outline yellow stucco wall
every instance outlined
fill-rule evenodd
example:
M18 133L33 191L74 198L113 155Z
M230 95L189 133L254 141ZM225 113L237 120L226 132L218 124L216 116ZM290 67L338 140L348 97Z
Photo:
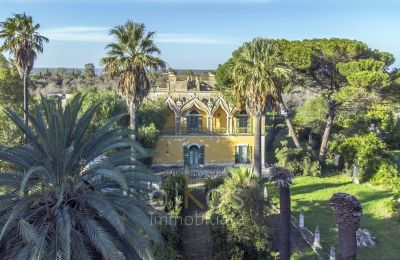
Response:
M183 146L185 145L194 143L205 146L205 163L229 163L233 164L235 161L235 150L237 145L248 145L254 148L254 139L252 135L234 136L189 136L160 136L156 149L157 154L152 163L159 164L183 164Z
M166 122L163 127L164 130L170 130L175 128L176 127L175 122L175 113L171 108L167 107L166 112Z
M222 129L226 130L227 126L227 113L220 107L214 112L213 117L213 129L219 131Z

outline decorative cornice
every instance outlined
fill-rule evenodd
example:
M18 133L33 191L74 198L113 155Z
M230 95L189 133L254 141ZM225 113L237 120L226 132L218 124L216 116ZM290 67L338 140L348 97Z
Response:
M178 100L174 100L170 95L164 100L167 104L175 113L178 116L182 115L186 111L194 107L204 112L211 117L217 110L220 107L225 111L228 117L233 117L234 113L241 110L237 108L229 105L229 103L221 96L217 97L215 100L207 99L207 102L204 102L196 96L187 101L183 101L180 97Z

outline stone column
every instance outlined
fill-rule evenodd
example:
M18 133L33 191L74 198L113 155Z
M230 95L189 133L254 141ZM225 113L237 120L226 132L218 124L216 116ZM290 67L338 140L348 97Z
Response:
M231 116L227 116L227 132L225 133L229 134L232 133L232 118Z
M300 229L304 229L305 225L304 227L304 213L301 211L299 215L299 227Z
M356 164L353 165L354 169L353 167L353 172L352 179L354 183L358 184L360 183L358 178L359 172L359 166Z
M213 117L212 116L208 116L208 128L211 133L213 130Z
M179 115L177 116L175 116L175 124L176 130L175 128L175 133L181 133L181 116Z
M335 247L331 246L329 258L329 260L336 260L336 254Z
M314 241L313 246L316 248L321 248L320 239L320 230L319 225L317 225L314 233Z

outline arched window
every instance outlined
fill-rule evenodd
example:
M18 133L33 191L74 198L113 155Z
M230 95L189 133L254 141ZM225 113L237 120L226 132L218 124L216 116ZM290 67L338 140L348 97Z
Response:
M193 110L188 113L186 117L187 123L187 132L190 133L196 133L201 132L201 126L202 124L201 119L201 115L197 110Z
M246 111L245 110L241 110L237 116L237 133L250 133L251 131L250 118Z

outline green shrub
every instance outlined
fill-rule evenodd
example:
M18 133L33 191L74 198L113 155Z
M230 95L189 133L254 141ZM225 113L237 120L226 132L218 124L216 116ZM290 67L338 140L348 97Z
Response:
M145 100L140 106L138 111L139 119L139 125L149 125L153 123L157 129L161 129L165 123L167 119L165 111L166 109L166 105L164 101L165 100L160 99L158 100Z
M393 194L392 200L387 203L387 205L386 205L389 212L390 214L391 212L392 216L400 222L400 191L398 191L394 196Z
M146 148L155 148L158 140L158 138L160 131L156 128L155 124L152 123L148 125L143 125L139 127L137 135L137 140Z
M152 149L156 148L156 147L160 132L160 130L166 121L166 114L165 112L166 106L164 101L160 99L155 101L153 100L145 100L140 106L138 111L139 125L138 123L137 138L138 142L144 147ZM147 158L144 162L150 165L152 162L152 158Z
M176 219L176 221L171 221L171 223L166 223L161 220L157 225L158 229L163 237L165 242L163 246L155 248L155 252L154 256L156 260L182 259L179 253L181 249L181 233L182 223L181 221L183 212L182 208L183 206L183 202L182 198L184 190L184 179L183 175L170 175L162 179L161 189L166 193L167 197L165 210L169 215L171 217Z
M164 246L155 247L154 250L154 259L157 260L163 260L182 259L182 257L177 250L176 250L172 247L168 245L164 245Z
M233 168L228 168L226 171L228 177L230 178L237 179L238 183L242 183L246 181L254 180L255 178L252 168L248 167L231 167Z
M359 174L359 178L360 182L365 182L371 179L377 172L382 163L391 164L395 167L395 165L392 161L392 158L389 152L386 144L374 133L370 133L363 135L356 135L351 137L345 138L343 142L337 146L337 152L341 154L344 158L344 161L349 165L356 163L360 168ZM382 167L380 177L384 176ZM389 166L382 166L388 169Z
M176 196L181 197L182 197L184 192L184 182L185 184L184 176L180 174L172 174L174 175L169 175L164 178L163 179L161 185L161 190L162 190L166 193L167 197L167 209L168 207L172 208L175 207ZM168 206L168 202L169 203L172 202L173 204L172 206Z
M222 176L218 176L220 177L212 178L208 178L204 180L204 183L206 192L207 192L219 187L219 186L223 184L224 180L224 177Z
M313 158L313 156L310 150L304 150L296 148L288 148L286 145L281 148L277 148L275 152L275 156L278 160L277 165L286 168L292 172L296 176L321 176L321 168L319 162Z
M382 185L387 187L394 188L400 188L400 177L398 172L397 165L393 162L389 160L382 160L376 172L371 180L374 184Z
M249 173L242 173L240 178L237 174L232 174L231 177L226 178L224 183L214 190L211 200L212 207L209 212L213 223L212 228L213 249L216 259L267 259L270 255L270 244L268 238L269 231L264 217L265 213L264 201L261 188L253 178L241 178Z

